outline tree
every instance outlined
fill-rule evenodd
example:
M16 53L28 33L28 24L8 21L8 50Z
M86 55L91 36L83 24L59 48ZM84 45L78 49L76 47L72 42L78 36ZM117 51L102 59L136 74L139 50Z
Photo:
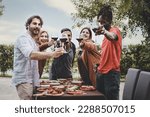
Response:
M108 4L112 6L114 13L114 23L123 27L125 26L128 27L124 29L130 28L133 33L137 32L136 31L136 28L139 27L141 28L144 36L146 37L150 37L150 6L150 1L148 0L72 0L72 1L75 6L77 10L77 13L72 14L74 20L76 25L74 26L79 27L88 21L89 22L91 23L96 20L96 17L100 8L101 8L103 4ZM128 25L123 24L122 20L125 20L123 19L128 19ZM148 39L149 41L149 38Z
M2 0L0 0L0 17L3 13L3 10L4 6L2 4Z
M0 72L1 72L3 76L5 76L7 71L10 70L12 70L13 66L13 45L0 45Z
M127 74L128 68L132 68L133 66L133 55L131 55L130 50L131 49L124 48L122 51L121 65L121 73L122 75L126 75Z

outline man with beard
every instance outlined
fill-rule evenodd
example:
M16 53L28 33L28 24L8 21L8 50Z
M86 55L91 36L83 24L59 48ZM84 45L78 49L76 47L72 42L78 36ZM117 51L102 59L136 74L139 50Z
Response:
M40 16L33 16L29 18L26 23L26 28L27 32L24 34L18 37L18 38L15 43L14 48L14 58L13 75L12 82L16 87L19 98L22 99L27 100L32 99L33 91L35 87L39 86L39 81L38 64L38 60L50 58L48 57L58 57L63 54L63 50L64 49L60 48L56 51L52 52L39 52L39 50L38 46L36 42L38 38L40 30L43 24L43 22Z
M96 83L96 89L105 94L106 98L110 100L119 99L119 93L120 75L120 61L121 57L122 41L121 33L117 27L111 26L112 20L112 10L110 6L108 5L104 5L100 10L97 18L99 23L99 27L97 31L96 30L96 35L104 34L104 39L101 48L101 52L100 63L99 63L97 76Z

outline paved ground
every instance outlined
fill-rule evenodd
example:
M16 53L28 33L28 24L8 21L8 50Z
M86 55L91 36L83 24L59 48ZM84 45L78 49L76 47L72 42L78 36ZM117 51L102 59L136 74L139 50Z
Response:
M11 78L0 78L0 100L15 100L19 99L17 95L16 90L12 85L11 87Z
M19 99L17 95L16 90L12 85L11 87L11 78L0 78L0 100L18 100ZM120 99L122 99L122 95L124 86L124 82L121 82L120 87Z

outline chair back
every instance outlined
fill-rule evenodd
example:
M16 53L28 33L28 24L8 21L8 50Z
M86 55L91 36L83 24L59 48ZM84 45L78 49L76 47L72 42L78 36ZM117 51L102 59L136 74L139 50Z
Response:
M132 100L134 95L136 86L138 79L140 71L140 69L130 68L129 68L127 73L124 87L123 94L123 95L122 99L125 100Z
M150 100L150 72L143 71L142 70L139 76L139 77L135 91L134 100Z

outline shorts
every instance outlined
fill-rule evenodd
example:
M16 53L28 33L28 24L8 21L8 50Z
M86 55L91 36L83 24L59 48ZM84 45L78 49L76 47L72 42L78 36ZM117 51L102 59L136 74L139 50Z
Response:
M16 87L18 95L21 101L22 100L31 100L32 99L33 91L33 85L30 83L23 83L16 86Z

